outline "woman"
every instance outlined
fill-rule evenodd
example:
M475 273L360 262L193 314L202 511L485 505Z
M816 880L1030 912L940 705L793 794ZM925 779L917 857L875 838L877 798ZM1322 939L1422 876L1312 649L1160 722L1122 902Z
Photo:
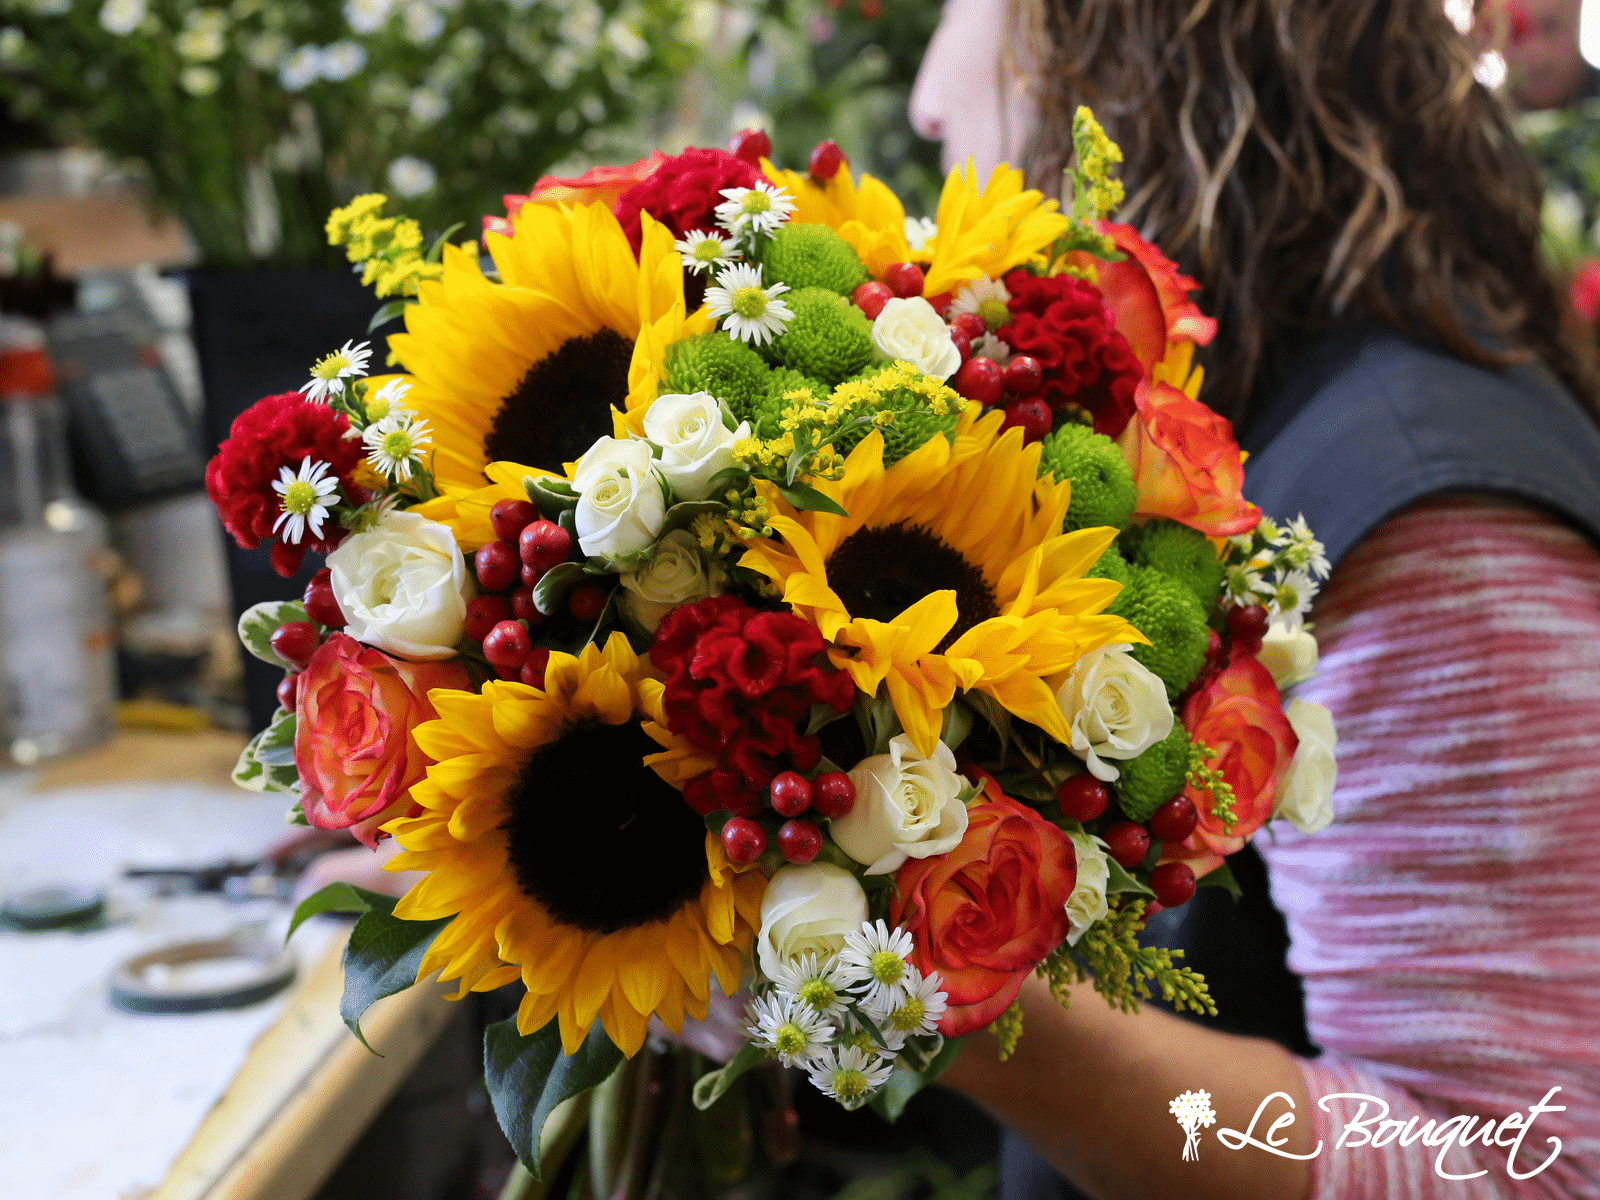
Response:
M1123 148L1129 201L1121 214L1199 279L1220 331L1207 359L1207 402L1237 423L1250 458L1247 491L1269 514L1308 517L1337 566L1315 613L1323 670L1300 693L1331 708L1340 726L1338 820L1312 840L1283 835L1260 846L1292 943L1288 964L1303 977L1312 1059L1285 1047L1305 1043L1290 987L1261 1026L1280 1040L1227 1034L1148 1009L1134 1019L1111 1011L1085 986L1064 1012L1040 985L1024 992L1025 1037L1004 1066L975 1038L944 1080L985 1106L1091 1197L1600 1197L1600 881L1586 850L1600 828L1600 453L1590 375L1561 338L1558 301L1537 260L1539 184L1495 100L1473 81L1471 56L1436 0L1031 0L1003 17L990 0L949 0L912 97L913 123L946 144L946 160L1018 158L1049 188L1070 154L1070 115L1086 102ZM1219 1127L1249 1132L1272 1149L1204 1138L1198 1162L1183 1162L1169 1100L1196 1088L1209 1091ZM1495 1121L1499 1145L1425 1145L1418 1137L1458 1113ZM1380 1103L1411 1131L1362 1145ZM1234 981L1219 973L1217 991L1260 996L1285 980ZM1028 1188L1018 1167L1008 1174L1014 1195L1060 1194L1038 1174ZM1259 943L1260 932L1225 929L1211 941Z

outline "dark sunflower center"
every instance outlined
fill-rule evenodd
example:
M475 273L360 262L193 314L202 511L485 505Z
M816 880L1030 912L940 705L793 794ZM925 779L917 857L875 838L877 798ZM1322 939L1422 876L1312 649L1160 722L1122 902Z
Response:
M633 350L632 342L608 328L567 341L556 351L533 365L503 401L483 444L488 461L509 461L559 473L564 463L578 459L599 438L613 433L612 408L623 408L628 389L627 378Z
M852 615L889 622L905 609L935 591L954 590L959 618L935 650L941 652L976 624L999 615L998 603L981 571L956 550L922 526L900 523L883 527L864 528L849 536L826 561L828 582Z
M510 857L520 888L562 922L595 933L610 933L667 918L698 895L708 871L704 851L705 826L676 790L642 764L643 757L661 749L634 721L621 726L581 725L539 751L525 764L507 802L512 814L506 826Z

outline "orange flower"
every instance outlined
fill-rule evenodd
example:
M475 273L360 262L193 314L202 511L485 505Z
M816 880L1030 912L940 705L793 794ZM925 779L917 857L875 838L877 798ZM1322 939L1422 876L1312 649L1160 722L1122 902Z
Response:
M1136 414L1116 440L1133 472L1138 494L1135 516L1171 518L1210 536L1230 536L1251 531L1261 519L1261 510L1242 497L1243 465L1230 423L1170 384L1143 382L1135 396Z
M645 158L624 166L598 166L578 177L566 178L548 176L540 177L529 195L509 194L503 197L507 212L506 217L484 217L485 231L511 235L511 221L525 203L562 203L583 204L600 203L611 209L619 197L637 183L650 176L669 157L657 149Z
M415 726L438 716L427 695L431 689L472 690L467 670L457 662L409 662L390 657L342 633L334 633L317 650L299 679L294 757L300 775L302 808L311 824L321 829L348 829L367 845L376 846L379 825L411 812L410 788L424 777L428 760L410 735Z
M1269 673L1252 654L1237 656L1211 683L1188 699L1180 717L1192 740L1203 742L1216 753L1209 763L1234 791L1234 824L1230 833L1213 813L1210 794L1189 787L1184 790L1202 815L1199 824L1187 840L1175 846L1168 846L1163 861L1185 860L1199 877L1219 866L1224 857L1237 851L1270 818L1279 785L1293 758L1299 741L1281 707L1281 696Z
M1099 232L1109 237L1126 258L1117 264L1094 261L1099 288L1113 314L1118 331L1128 339L1147 374L1164 357L1169 342L1188 341L1201 345L1209 344L1216 332L1216 320L1204 315L1189 294L1200 285L1179 272L1174 262L1129 226L1101 220L1095 224Z

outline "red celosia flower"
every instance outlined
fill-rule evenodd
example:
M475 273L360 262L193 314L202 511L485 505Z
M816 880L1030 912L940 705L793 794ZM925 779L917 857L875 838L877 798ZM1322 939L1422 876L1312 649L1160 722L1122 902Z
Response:
M1070 276L1036 277L1018 269L1005 277L1013 320L996 333L1015 353L1030 355L1040 362L1046 380L1041 396L1056 409L1073 402L1093 414L1095 431L1114 437L1121 432L1135 410L1134 395L1144 372L1125 337L1119 332L1102 295L1094 286Z
M790 613L755 610L730 595L678 607L661 623L651 650L651 662L666 674L663 704L669 728L718 760L716 768L685 786L685 799L701 813L721 808L747 816L758 809L760 793L781 769L811 770L821 757L819 740L804 733L813 704L824 704L841 713L850 707L855 691L848 675L817 663L825 648L821 634L808 622Z
M648 157L624 166L598 166L577 177L567 178L542 176L529 194L507 194L503 198L506 209L506 217L483 216L484 230L510 236L513 231L513 220L525 203L613 204L630 188L653 173L669 158L660 151L653 151Z
M679 238L691 230L716 230L714 208L726 199L720 194L724 188L753 187L762 177L759 169L723 150L692 147L660 164L650 175L620 196L613 210L637 253L642 239L640 212L647 212Z
M206 488L227 529L243 549L254 549L273 535L273 526L281 511L281 498L271 487L284 466L296 471L304 458L329 463L347 503L362 504L367 494L355 486L350 476L362 458L362 442L344 437L349 419L329 407L293 392L263 398L235 419L229 435L207 467ZM273 568L286 577L294 573L309 548L324 553L337 545L345 533L341 526L332 520L325 522L321 538L307 537L297 545L275 545L272 556Z

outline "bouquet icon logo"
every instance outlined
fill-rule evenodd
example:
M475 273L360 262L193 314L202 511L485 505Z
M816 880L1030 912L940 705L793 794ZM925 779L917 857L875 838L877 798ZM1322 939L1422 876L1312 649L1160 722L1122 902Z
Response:
M1182 1156L1184 1161L1198 1160L1199 1130L1212 1125L1216 1119L1216 1112L1212 1107L1209 1092L1203 1090L1185 1091L1169 1102L1169 1111L1187 1134Z

